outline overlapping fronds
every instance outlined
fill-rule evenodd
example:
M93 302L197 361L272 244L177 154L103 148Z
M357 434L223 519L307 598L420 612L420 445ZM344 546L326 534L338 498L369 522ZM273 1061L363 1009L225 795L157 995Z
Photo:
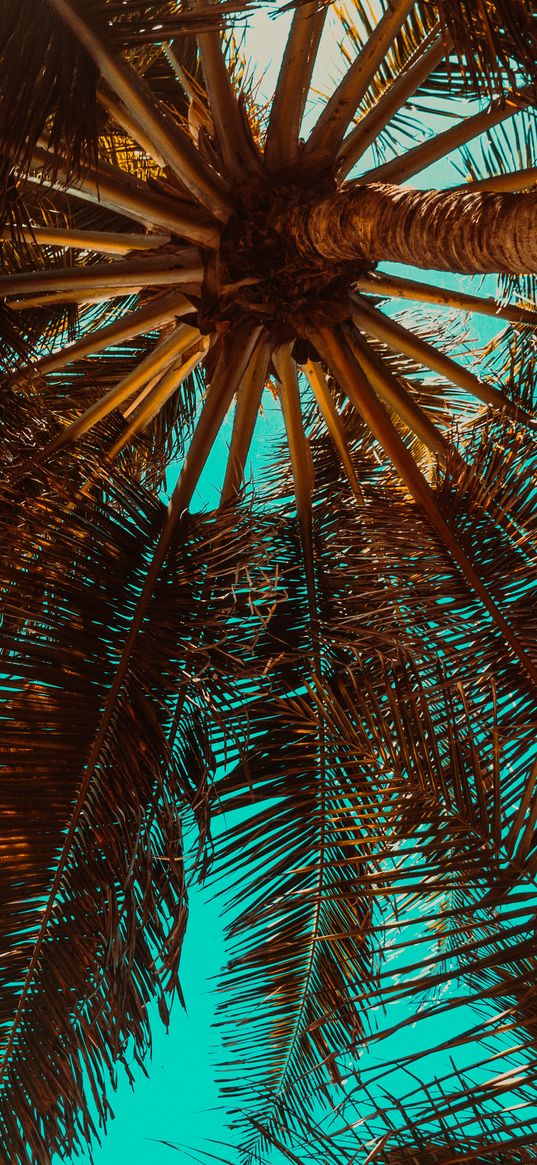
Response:
M178 959L187 915L180 816L189 805L203 834L207 827L207 784L213 764L206 723L223 712L227 696L217 660L224 658L223 628L234 604L233 584L240 593L240 561L251 559L246 528L241 534L236 516L184 524L146 602L145 619L135 645L128 645L162 520L162 507L133 486L107 486L105 502L38 497L26 502L23 522L17 512L17 495L4 490L2 516L3 685L1 787L4 806L2 908L2 1081L11 1099L2 1116L2 1151L8 1160L48 1162L55 1148L64 1153L94 1132L83 1095L83 1077L90 1083L100 1121L107 1115L105 1083L118 1059L142 1058L148 1049L147 1004L156 991L166 1016L165 995L177 990ZM201 600L209 578L213 603ZM205 671L213 647L211 672Z
M174 989L186 911L181 815L195 813L202 838L213 806L220 877L233 883L230 963L223 981L228 1042L245 1066L245 1093L233 1097L236 1140L246 1160L265 1160L273 1146L296 1162L525 1161L536 1058L533 969L537 819L535 741L537 684L533 282L537 269L535 192L535 13L527 2L448 0L295 4L273 102L260 98L241 32L257 6L245 0L180 5L164 0L32 0L31 7L0 0L2 428L3 754L6 812L2 984L2 1152L10 1160L44 1163L93 1133L81 1086L87 1080L105 1119L105 1079L133 1042L140 1059L148 1046L146 1003ZM281 410L282 449L267 489L244 496L258 417L267 399ZM230 412L232 423L216 511L205 519L189 515L196 489ZM320 49L339 21L341 79L304 121ZM437 270L502 277L499 298L422 275ZM470 181L449 191L417 191L429 167L454 161ZM472 338L480 315L506 330L483 350ZM393 1035L416 1024L417 1047L394 1050ZM435 1050L423 1029L448 1017L451 1025ZM168 507L150 497L179 469ZM435 307L451 309L440 325L430 319Z
M326 566L321 685L307 654L290 691L277 677L249 705L248 720L253 741L246 758L217 781L218 806L226 815L226 830L215 846L220 878L232 880L231 964L226 971L220 1008L233 1056L241 1060L253 1096L245 1110L235 1082L227 1090L239 1108L245 1160L270 1160L271 1144L292 1160L365 1160L374 1147L417 1152L433 1143L448 1160L463 1143L469 1160L518 1160L514 1147L532 1143L532 1076L536 1062L531 953L536 902L534 844L535 706L521 674L517 680L503 645L415 511L374 468L365 439L353 457L364 491L363 509L339 495L340 519L316 529L316 546ZM440 490L466 544L473 544L484 579L500 588L531 640L535 563L532 446L519 430L493 430L475 437L474 467L464 479L447 476ZM403 1056L398 1031L420 1029ZM332 1094L333 1118L321 1119L323 1093ZM526 495L516 487L522 462L528 471ZM325 458L326 494L337 491L337 466L330 482ZM443 1080L434 1075L451 1053L452 1066ZM508 1113L514 1101L523 1104L519 1120ZM437 1046L448 1015L451 1030Z

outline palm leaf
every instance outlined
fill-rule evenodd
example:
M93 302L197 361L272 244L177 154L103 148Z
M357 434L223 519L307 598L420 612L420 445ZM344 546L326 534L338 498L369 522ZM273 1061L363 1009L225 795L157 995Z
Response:
M529 1072L536 1049L533 1014L527 990L535 893L527 867L504 880L509 861L505 846L532 765L534 720L523 681L515 705L511 665L497 653L501 649L423 529L423 519L402 500L383 530L378 517L388 517L377 474L358 522L354 503L335 529L318 528L317 541L326 539L322 593L330 596L323 622L323 668L333 661L319 690L305 678L283 699L278 670L272 673L269 692L258 691L247 712L253 742L246 760L218 781L220 804L229 825L217 846L218 874L235 885L230 933L234 955L222 984L226 994L220 1010L233 1053L247 1066L248 1107L239 1110L245 1160L263 1159L280 1141L300 1163L336 1152L336 1159L351 1160L359 1145L333 1129L313 1137L319 1090L341 1082L354 1047L383 1041L405 1013L408 1024L446 1010L476 1008L455 1041L479 1062L481 1025L487 1020L490 1052L501 1057L503 1025L524 1031L518 1051ZM503 479L483 465L464 482L444 484L463 529L480 519L472 541L484 576L503 575L509 588L514 557L529 555L516 586L523 606L532 572L532 509L508 485L514 462ZM395 1121L394 1142L409 1145L407 1128L383 1089L377 1092L378 1115L363 1118L363 1158L382 1136L383 1119ZM451 1102L450 1082L414 1119L412 1149L436 1140ZM455 1123L448 1121L445 1143L454 1149L463 1140L480 1092L478 1069L466 1082ZM479 1099L483 1128L497 1153L506 1138L492 1108ZM319 890L323 781L319 750L321 721L326 778L325 881ZM305 972L317 918L324 918L325 934L304 996ZM344 1112L367 1113L371 1103L357 1089L344 1103ZM442 1002L441 988L457 979L459 1000ZM388 1007L387 1032L371 1007L379 1000ZM496 488L480 492L482 508L474 506L482 472ZM456 633L463 624L474 645L469 657ZM496 443L483 439L481 458L500 456ZM307 1152L301 1141L301 1121L311 1142ZM341 666L347 650L360 661ZM447 608L439 596L448 586L451 599ZM348 978L346 988L337 977L343 967ZM351 887L355 905L347 915ZM354 1015L351 1036L344 1025ZM345 891L341 878L353 877Z
M177 991L177 967L186 914L180 811L190 803L204 828L204 787L211 762L203 703L189 695L173 734L177 687L189 684L185 652L196 631L196 595L211 561L223 585L229 567L235 580L240 539L226 565L220 549L230 535L221 521L184 532L155 583L144 624L125 669L123 650L144 583L149 553L161 523L161 508L137 488L108 485L105 505L82 498L76 508L62 508L61 499L27 502L25 522L12 528L17 499L4 492L3 521L4 698L2 716L2 788L7 819L2 925L2 1082L11 1099L2 1116L2 1149L13 1159L43 1162L95 1132L81 1089L81 1072L87 1076L103 1119L108 1107L102 1091L114 1061L132 1053L140 1060L148 1048L147 1003L156 992L167 1015L164 993ZM213 637L206 605L198 613L208 645ZM215 628L226 614L215 585ZM36 1113L30 1127L27 1122L28 1105ZM207 556L207 537L214 547Z

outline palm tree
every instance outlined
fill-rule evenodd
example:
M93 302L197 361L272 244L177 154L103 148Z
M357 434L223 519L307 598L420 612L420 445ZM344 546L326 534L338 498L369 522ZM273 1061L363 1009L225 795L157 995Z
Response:
M202 871L210 821L227 811L216 851L236 889L235 948L224 978L226 1025L246 1086L233 1100L244 1159L264 1161L275 1145L293 1161L516 1162L532 1159L535 1068L536 687L533 391L537 206L533 115L537 21L526 0L397 0L341 6L343 76L304 141L301 132L319 44L332 10L316 1L296 4L273 103L261 108L241 50L240 27L249 3L185 4L164 0L0 0L4 340L2 561L4 681L1 796L3 802L0 1003L3 1160L44 1163L88 1140L108 1111L105 1086L117 1063L148 1051L147 1004L156 993L166 1021L187 918L182 827L196 821ZM433 325L424 312L395 316L392 299L447 307L505 322L506 329L470 368L457 323ZM262 491L245 486L254 428L268 391L280 402L286 444ZM205 516L188 511L204 467L233 404L233 426L218 508ZM471 107L455 124L408 148L411 111L453 95ZM379 269L386 264L501 277L496 299ZM405 183L457 149L466 182L446 191L414 189ZM448 1014L445 1054L462 1047L467 1058L426 1074L439 1016ZM390 1031L411 1031L421 1016L430 1036L395 1051L408 1087L390 1069ZM175 460L181 468L167 508L158 497ZM332 1098L330 1121L318 1109L323 1092Z

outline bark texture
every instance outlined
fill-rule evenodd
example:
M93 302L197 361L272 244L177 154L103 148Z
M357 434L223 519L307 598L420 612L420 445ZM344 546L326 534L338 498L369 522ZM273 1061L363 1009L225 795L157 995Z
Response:
M354 260L366 269L376 262L397 262L424 268L474 274L501 273L537 273L537 192L515 193L472 192L459 189L448 191L426 191L381 184L348 187L319 201L292 205L280 219L278 226L287 238L292 237L300 254L330 261Z

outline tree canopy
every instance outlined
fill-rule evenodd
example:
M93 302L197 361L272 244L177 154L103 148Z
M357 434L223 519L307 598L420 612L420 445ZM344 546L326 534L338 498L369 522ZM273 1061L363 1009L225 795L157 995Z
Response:
M180 986L179 963L189 904L183 834L196 829L195 869L202 878L211 862L232 887L229 964L221 978L221 1014L230 1060L220 1069L241 1160L265 1163L276 1150L292 1161L435 1165L530 1161L535 1138L537 777L535 326L537 322L536 14L527 0L385 0L295 4L274 98L264 104L240 33L255 3L159 0L0 0L2 437L0 574L2 593L0 980L0 1142L3 1161L42 1165L88 1144L107 1115L117 1065L149 1053L148 1003L156 996L164 1023ZM196 513L194 494L230 409L234 418L218 505ZM262 480L248 468L256 424L268 398L281 408L282 431ZM341 74L332 92L308 107L320 43L338 28ZM449 189L427 188L427 169L453 154L462 173ZM494 340L471 347L471 321L480 316L498 322ZM463 281L466 274L498 276L494 296ZM449 1016L449 1033L438 1047L436 1020ZM446 287L439 270L461 276Z

